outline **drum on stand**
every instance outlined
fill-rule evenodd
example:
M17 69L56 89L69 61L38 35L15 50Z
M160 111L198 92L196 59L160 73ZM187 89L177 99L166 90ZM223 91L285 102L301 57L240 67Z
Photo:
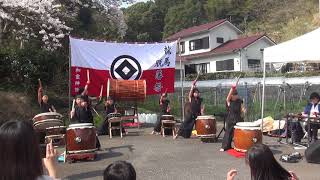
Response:
M161 120L170 120L174 121L174 116L172 115L162 115L161 118Z
M197 136L201 138L206 138L215 139L216 137L216 121L214 116L198 116L196 120L196 124L195 125L197 133Z
M163 115L160 117L161 121L161 132L163 136L167 135L171 135L172 134L174 136L176 132L176 126L175 128L176 122L173 115Z
M66 148L67 152L71 154L75 153L88 153L93 152L97 150L96 145L96 128L90 123L81 123L77 124L71 124L67 129L66 136L67 134L67 144Z
M63 120L57 119L48 119L44 120L38 121L34 123L34 129L37 130L44 131L48 128L56 126L62 126L63 124Z
M234 149L241 152L245 152L251 148L254 144L263 142L262 141L262 134L260 126L255 124L251 122L238 122L234 128Z
M145 100L146 96L146 81L144 80L118 80L110 79L108 80L107 89L107 96L111 96L112 98L116 100L133 101L141 101Z
M38 114L32 119L35 130L44 131L45 133L46 128L57 126L62 126L64 124L62 118L63 116L60 114L56 112L45 112L47 113L42 113Z
M108 118L121 117L121 114L119 113L110 113L107 115L107 119Z
M35 123L39 121L50 119L62 119L63 116L60 114L56 112L45 112L47 113L42 113L38 114L35 116L34 117L32 120L33 120L33 123Z
M50 143L51 139L53 141L53 145L56 146L60 146L65 145L65 141L66 127L64 126L56 126L52 127L46 128L46 135L45 140L46 138L46 143Z

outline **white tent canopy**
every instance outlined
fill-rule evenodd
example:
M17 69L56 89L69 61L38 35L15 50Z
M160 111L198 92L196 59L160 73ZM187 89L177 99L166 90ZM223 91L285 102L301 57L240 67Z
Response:
M296 38L282 43L274 46L269 47L264 49L263 58L264 62L263 75L263 85L261 117L263 122L264 115L265 90L265 85L266 63L278 63L293 62L297 62L310 61L308 62L316 61L320 62L320 27L318 29ZM262 125L261 129L263 129L263 123L262 121Z
M320 28L318 28L318 29L291 40L282 43L274 46L269 47L264 49L264 53L263 57L265 63L276 62L291 62L314 61L319 61L320 59Z

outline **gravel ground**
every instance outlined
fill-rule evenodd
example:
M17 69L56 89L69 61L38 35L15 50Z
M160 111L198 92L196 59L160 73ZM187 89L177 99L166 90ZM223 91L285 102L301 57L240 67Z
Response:
M59 163L58 169L60 178L67 179L102 179L103 170L111 163L117 160L125 160L131 162L135 167L137 174L137 179L142 180L199 180L206 179L221 180L226 179L226 174L229 169L234 168L238 170L238 175L236 179L246 180L250 179L249 169L244 160L233 157L224 152L219 152L221 144L221 140L215 143L202 143L199 139L195 138L187 139L179 138L175 140L170 136L164 138L160 136L150 135L152 128L143 128L139 129L129 129L129 134L122 139L117 136L111 139L107 136L99 136L102 146L102 151L98 151L98 158L94 161L77 162L70 164ZM313 180L320 179L318 172L320 165L307 163L304 159L298 163L291 164L287 163L280 163L286 168L295 172L301 180ZM265 137L263 142L269 145L277 159L284 153L290 153L296 151L291 147L287 145L279 144L275 138ZM305 150L299 150L301 154Z

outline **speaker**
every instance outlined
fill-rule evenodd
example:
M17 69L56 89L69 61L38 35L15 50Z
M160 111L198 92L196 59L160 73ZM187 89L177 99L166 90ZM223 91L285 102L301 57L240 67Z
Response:
M307 161L307 162L311 163L315 163L320 164L320 142L319 140L315 142L308 147L305 151L305 157Z

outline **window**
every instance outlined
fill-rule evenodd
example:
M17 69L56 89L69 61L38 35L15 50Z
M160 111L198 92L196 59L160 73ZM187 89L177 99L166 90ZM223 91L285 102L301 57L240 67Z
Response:
M261 68L261 61L258 59L248 59L248 68Z
M190 51L192 51L202 49L208 49L209 47L209 37L206 37L201 39L191 40L189 43L189 47Z
M196 68L195 64L188 64L190 65L185 65L185 72L186 76L188 74L196 74L197 72L196 73Z
M224 38L218 37L216 39L217 43L222 43L220 44L224 43Z
M234 70L234 60L232 59L228 59L230 60L216 61L216 71L223 71L230 70Z
M183 53L185 52L185 42L181 42L179 43L180 45L180 52Z
M208 73L208 71L209 63L202 63L200 64L193 64L185 65L185 70L186 74L195 74L199 72L202 73Z
M202 64L198 64L197 67L197 72L203 73L207 73L208 71L207 72L207 68L209 64L210 63L200 63Z

